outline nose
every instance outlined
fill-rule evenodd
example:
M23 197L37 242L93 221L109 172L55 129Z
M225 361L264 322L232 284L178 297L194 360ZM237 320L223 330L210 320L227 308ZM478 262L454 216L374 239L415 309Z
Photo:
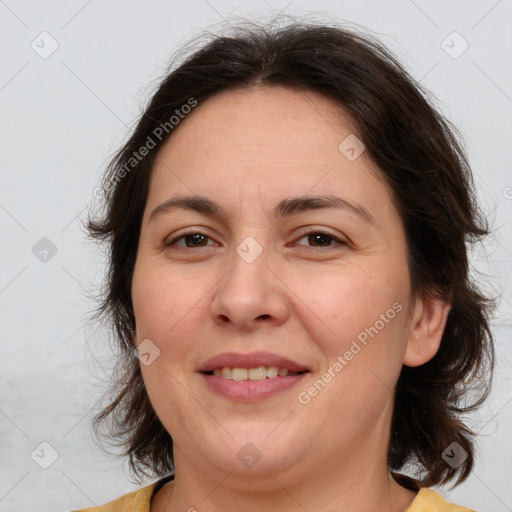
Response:
M219 325L233 324L236 328L246 331L253 331L264 325L278 326L284 323L290 315L286 298L286 287L276 271L270 269L265 249L255 261L248 262L235 251L229 262L230 268L225 274L216 287L210 308L213 321Z

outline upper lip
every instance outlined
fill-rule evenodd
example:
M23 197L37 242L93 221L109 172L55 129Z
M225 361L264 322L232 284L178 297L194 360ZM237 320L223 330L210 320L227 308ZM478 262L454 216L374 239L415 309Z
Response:
M229 367L232 368L242 368L271 367L277 367L280 369L287 369L292 372L298 372L309 371L308 368L298 363L287 358L273 353L260 351L245 354L232 352L219 354L209 359L198 368L198 372L210 372L217 368Z

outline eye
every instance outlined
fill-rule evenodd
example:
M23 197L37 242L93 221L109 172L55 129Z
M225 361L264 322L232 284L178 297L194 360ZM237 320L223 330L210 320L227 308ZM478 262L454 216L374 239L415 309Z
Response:
M211 240L210 237L199 232L188 232L177 237L167 242L165 242L165 246L171 246L175 245L183 247L192 248L196 248L205 247L208 245L212 245L207 243L208 240ZM177 243L179 242L185 242L183 243Z
M328 233L321 231L311 231L300 237L299 241L306 239L309 244L313 244L312 247L332 247L336 244L330 243L333 242L343 245L347 245L348 243ZM298 243L298 245L304 245L299 243Z
M347 245L347 242L329 233L317 230L306 233L297 241L297 245L305 245L299 242L305 239L311 247L323 248L321 247L333 247L336 245ZM211 238L203 233L199 232L188 232L165 242L165 246L176 246L188 248L199 248L206 247L213 244L208 242Z

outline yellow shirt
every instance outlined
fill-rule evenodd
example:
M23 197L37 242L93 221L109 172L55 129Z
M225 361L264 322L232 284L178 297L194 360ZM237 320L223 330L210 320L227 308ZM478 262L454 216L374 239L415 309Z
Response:
M72 511L75 512L149 512L151 499L155 488L158 482L154 483L136 491L124 495L119 498L104 505L99 508L97 507ZM439 493L429 488L421 488L411 506L404 512L476 512L474 510L456 505L447 503Z

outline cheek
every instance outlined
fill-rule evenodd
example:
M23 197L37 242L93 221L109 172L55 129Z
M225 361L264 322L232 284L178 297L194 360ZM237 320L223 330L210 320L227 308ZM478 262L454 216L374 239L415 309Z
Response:
M132 285L132 299L136 321L137 341L146 338L153 338L157 341L163 342L171 336L173 332L180 328L182 323L188 323L201 308L201 299L204 295L204 290L193 281L180 278L173 269L166 268L165 265L153 265L143 264L135 267Z
M209 283L208 276L202 273L194 278L181 274L167 264L159 262L150 265L146 262L135 269L132 287L132 297L136 322L136 336L137 344L148 338L159 348L158 356L150 366L141 366L142 373L150 398L159 412L166 411L162 414L178 414L167 410L169 406L169 396L174 397L173 401L177 403L184 390L180 384L195 368L199 340L207 338L205 331L208 302L211 298L211 291L213 280Z
M355 272L339 273L337 278L325 280L323 289L311 287L305 284L303 294L309 293L311 308L308 318L312 320L309 328L311 336L324 353L325 365L320 371L319 379L328 383L324 388L322 383L315 385L318 390L318 399L314 398L317 407L326 409L349 424L362 422L364 416L370 423L376 419L385 405L392 398L394 386L401 370L407 330L408 286L408 274L404 270L404 277L400 279L398 273L385 275L380 268L380 272ZM303 390L311 396L317 396L315 389ZM360 411L359 419L354 419L354 411ZM366 404L364 415L360 404ZM340 403L344 404L343 408L338 407Z
M142 377L151 402L160 419L169 431L180 431L184 423L190 419L188 409L192 408L194 413L200 417L201 410L195 410L194 403L187 403L183 407L183 400L187 395L183 393L184 377L192 366L189 360L190 348L198 337L198 330L204 321L200 299L204 292L193 287L187 280L179 279L174 272L159 264L149 265L146 260L143 265L136 266L132 284L132 298L136 322L136 339L138 344L149 338L159 349L157 357L148 365L141 364Z
M404 320L408 293L408 275L405 268L402 278L398 272L383 272L383 268L373 269L366 267L342 268L328 274L318 275L311 275L305 279L303 275L295 280L293 291L299 299L295 305L302 310L302 321L307 322L307 327L315 341L331 356L335 353L348 349L352 340L359 338L363 340L368 330L375 332L375 324L381 339L396 339L405 328Z
M308 307L303 306L303 318L310 319L307 328L310 336L323 354L323 364L317 375L322 382L315 381L312 388L302 390L306 395L300 395L303 400L311 399L319 410L327 410L341 421L358 429L366 421L370 424L376 420L383 409L392 399L394 386L401 370L406 337L408 297L408 283L407 272L401 280L398 273L383 275L381 266L380 272L358 272L355 268L323 280L315 280L318 286L314 287L305 281L301 294L309 298ZM361 404L366 404L364 414L361 408Z
M392 391L401 370L407 335L407 321L408 295L407 278L402 281L373 278L370 274L367 279L363 280L352 277L340 280L337 290L329 289L328 298L318 302L319 308L323 306L323 318L329 327L329 336L319 337L315 340L326 356L327 366L324 370L337 375L331 380L334 384L323 398L327 403L333 401L333 396L342 397L346 407L345 412L336 411L344 416L347 411L358 410L363 403L367 405L368 415L377 414L392 397Z

